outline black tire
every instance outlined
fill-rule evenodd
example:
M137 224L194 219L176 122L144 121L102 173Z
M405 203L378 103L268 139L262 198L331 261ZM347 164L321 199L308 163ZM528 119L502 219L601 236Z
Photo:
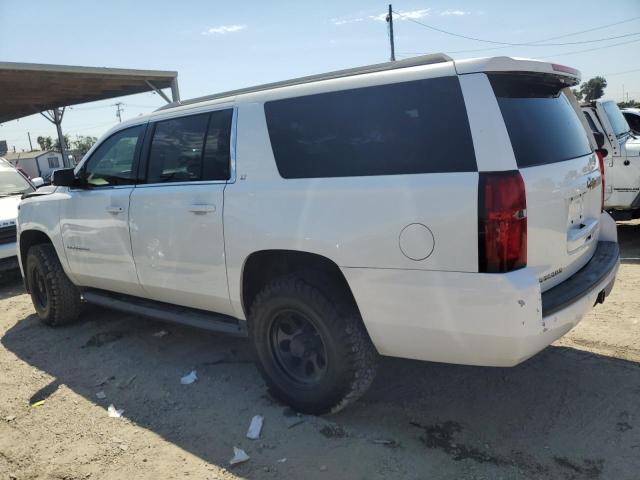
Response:
M259 369L272 395L298 412L313 414L333 413L342 409L365 393L375 377L377 358L377 353L365 329L354 302L345 300L345 296L329 285L297 276L286 276L271 281L256 297L250 311L248 326Z
M81 298L80 291L69 279L64 272L53 245L49 244L39 244L30 248L27 255L26 270L27 279L32 300L35 309L41 321L50 326L57 326L69 324L78 320L81 308Z

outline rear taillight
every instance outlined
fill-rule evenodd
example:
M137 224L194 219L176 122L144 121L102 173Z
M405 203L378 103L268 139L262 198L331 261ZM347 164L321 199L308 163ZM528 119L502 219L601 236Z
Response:
M479 271L489 273L507 272L526 266L527 258L527 226L526 197L524 183L519 171L508 171L504 172L481 172L479 179L478 211L479 233Z
M604 160L605 152L599 148L595 153L596 153L599 162L599 166L601 177L601 211L604 211L605 186L605 181Z

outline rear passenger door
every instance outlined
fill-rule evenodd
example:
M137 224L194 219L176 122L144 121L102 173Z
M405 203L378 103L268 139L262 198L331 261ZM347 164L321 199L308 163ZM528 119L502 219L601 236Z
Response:
M231 177L231 139L233 108L160 120L150 126L151 134L145 143L142 166L146 183L137 185L131 197L130 214L130 228L133 253L139 280L148 298L160 301L227 314L231 313L226 276L223 229L223 196L225 185Z

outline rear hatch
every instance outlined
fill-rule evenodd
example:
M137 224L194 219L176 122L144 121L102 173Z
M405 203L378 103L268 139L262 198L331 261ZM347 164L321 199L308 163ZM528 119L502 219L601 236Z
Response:
M525 183L527 216L527 266L533 269L540 282L542 291L549 289L571 276L586 264L592 256L597 244L602 197L601 180L598 160L592 150L583 125L578 117L579 111L564 76L538 72L499 72L488 75L499 105L511 142L518 168Z

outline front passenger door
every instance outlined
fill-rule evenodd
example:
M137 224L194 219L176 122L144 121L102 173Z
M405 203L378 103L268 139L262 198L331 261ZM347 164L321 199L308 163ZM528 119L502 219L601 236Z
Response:
M142 295L137 277L132 252L129 231L129 199L136 181L137 162L146 125L139 125L116 132L100 144L83 165L79 175L84 179L84 188L69 188L67 200L61 202L60 221L62 237L69 266L74 279L79 285L134 295Z

